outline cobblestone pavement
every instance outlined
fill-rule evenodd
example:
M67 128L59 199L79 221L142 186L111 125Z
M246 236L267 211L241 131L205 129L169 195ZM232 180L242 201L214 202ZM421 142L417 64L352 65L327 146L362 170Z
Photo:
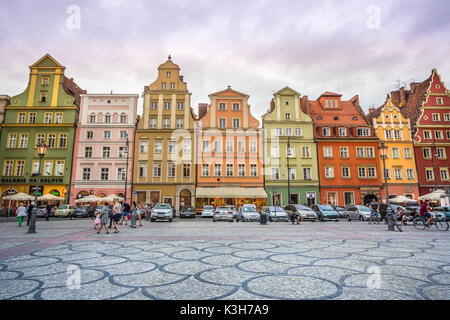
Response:
M219 222L198 218L194 220L176 220L172 223L165 222L151 223L144 221L144 227L134 229L122 225L119 234L95 234L91 219L38 221L36 234L28 235L26 226L18 228L16 222L0 221L0 299L251 299L450 299L450 231L443 232L433 229L418 232L411 226L404 227L404 232L388 232L386 224L371 225L361 222L305 222L300 225L285 223L270 223L266 227L255 223ZM79 288L71 288L73 276L77 274L72 268L79 270L81 284Z

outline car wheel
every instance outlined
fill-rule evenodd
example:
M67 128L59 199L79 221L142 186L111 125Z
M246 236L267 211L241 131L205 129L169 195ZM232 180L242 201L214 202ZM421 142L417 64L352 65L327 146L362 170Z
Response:
M360 221L365 221L364 217L361 215L359 218Z
M321 216L319 216L319 221L323 222L323 217Z
M172 218L168 220L170 221L168 222L173 222L173 218Z
M151 219L151 222L155 222L155 219Z

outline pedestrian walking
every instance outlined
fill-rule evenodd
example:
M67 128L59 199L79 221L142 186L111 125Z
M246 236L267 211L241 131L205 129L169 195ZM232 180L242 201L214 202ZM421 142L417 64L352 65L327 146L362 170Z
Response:
M100 228L97 233L99 234L103 227L105 228L107 234L109 234L108 225L107 227L108 221L108 219L109 209L107 201L102 208L101 213L101 223Z
M130 207L128 203L126 202L124 202L123 205L122 212L121 216L120 225L122 225L124 218L125 220L125 225L127 225L128 219L128 215L130 212Z
M16 212L18 219L18 226L21 227L23 219L23 217L27 216L27 209L21 202Z
M136 228L136 223L138 212L138 206L135 201L134 203L133 201L131 212L131 220L130 227L132 228Z
M94 223L94 229L97 230L97 226L100 230L101 224L101 214L98 212L97 211Z
M138 209L137 213L137 217L139 221L139 227L140 227L144 226L142 224L142 215L144 212L144 205L140 202L138 202L137 205Z
M31 203L32 202L30 202L27 207L27 225L28 227L31 219L33 207Z
M52 206L49 202L49 205L48 203L46 207L45 220L48 221L49 221L50 214L53 208L53 204Z

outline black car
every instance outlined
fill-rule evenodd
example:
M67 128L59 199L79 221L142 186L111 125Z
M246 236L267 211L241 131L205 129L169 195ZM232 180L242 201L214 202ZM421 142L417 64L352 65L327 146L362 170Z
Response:
M184 205L181 209L180 214L180 218L191 217L191 218L195 218L195 210L192 206L188 205Z
M95 208L84 206L80 206L75 209L74 216L78 218L79 217L86 218L90 217L94 217L95 209Z

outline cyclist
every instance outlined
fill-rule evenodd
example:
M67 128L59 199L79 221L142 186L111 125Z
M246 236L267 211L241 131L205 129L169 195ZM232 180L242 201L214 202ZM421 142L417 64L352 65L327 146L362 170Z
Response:
M430 200L425 200L421 205L419 213L421 216L429 220L426 221L426 227L429 227L429 223L430 223L433 217L432 216L429 210L429 206Z
M376 218L377 223L379 224L379 212L378 214L379 207L379 203L377 202L375 198L373 198L371 204L370 202L371 216L373 218L377 217Z

